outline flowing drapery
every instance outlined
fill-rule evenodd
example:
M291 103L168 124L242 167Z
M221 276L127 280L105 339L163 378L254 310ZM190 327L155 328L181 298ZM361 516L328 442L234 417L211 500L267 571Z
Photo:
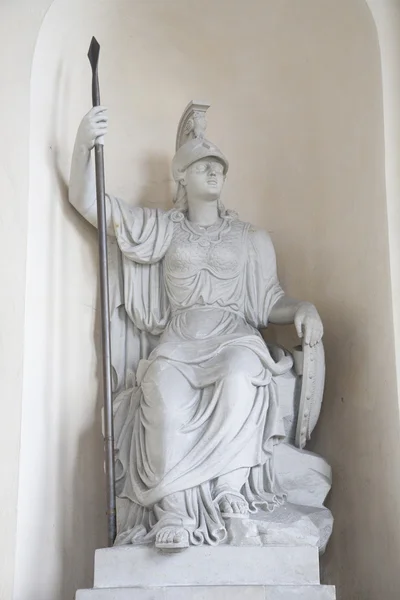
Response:
M118 199L110 198L115 235L120 252L114 252L112 287L114 338L124 349L113 354L113 364L118 394L114 404L117 457L117 488L128 507L119 528L117 543L146 542L152 539L160 528L167 525L182 525L188 530L192 545L204 542L215 544L225 539L226 529L217 505L221 478L240 469L247 469L247 476L241 491L253 512L259 508L271 510L284 499L274 475L273 448L284 436L275 379L290 369L292 361L288 356L275 363L257 329L267 325L270 310L283 293L277 278L275 255L269 235L229 216L223 216L215 226L202 230L187 221L182 213L128 207ZM150 354L143 352L130 388L126 375L129 366L129 326L159 339Z

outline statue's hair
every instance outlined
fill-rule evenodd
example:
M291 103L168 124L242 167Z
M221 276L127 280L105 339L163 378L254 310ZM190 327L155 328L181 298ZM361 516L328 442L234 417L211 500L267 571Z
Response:
M175 209L180 212L184 214L188 213L188 202L186 188L179 180L177 183L177 188L174 200ZM236 211L230 210L225 208L219 197L218 202L218 212L221 217L229 217L234 219L238 218Z
M174 204L176 209L182 212L187 212L188 208L188 203L186 189L184 185L183 185L181 181L178 181L177 184L176 195L175 193Z

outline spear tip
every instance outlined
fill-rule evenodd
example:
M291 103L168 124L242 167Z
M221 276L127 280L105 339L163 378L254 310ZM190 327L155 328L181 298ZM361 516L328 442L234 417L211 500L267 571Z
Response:
M100 50L100 46L96 38L93 35L91 42L88 53L88 57L93 71L97 69L98 62Z

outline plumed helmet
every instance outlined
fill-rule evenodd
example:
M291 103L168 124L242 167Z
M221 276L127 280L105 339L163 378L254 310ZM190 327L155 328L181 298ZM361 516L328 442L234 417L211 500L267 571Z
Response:
M222 161L225 167L225 173L227 172L229 165L228 161L224 155L217 146L205 138L205 132L207 125L206 116L206 112L210 105L206 103L191 101L187 106L183 113L178 126L176 142L176 153L172 162L172 171L175 181L179 182L184 171L192 164L198 160L209 157L215 157Z

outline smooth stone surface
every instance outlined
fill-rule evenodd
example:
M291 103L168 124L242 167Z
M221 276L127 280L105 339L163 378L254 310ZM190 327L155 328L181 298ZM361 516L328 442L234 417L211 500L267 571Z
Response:
M336 600L336 595L335 586L286 586L266 587L265 590L266 593L265 600Z
M335 600L336 596L334 586L214 586L181 587L157 588L148 589L140 588L106 589L81 590L77 592L76 600L243 600Z
M251 547L243 548L225 545L216 547L203 546L193 547L189 551L172 554L163 554L150 547L126 546L96 550L94 584L95 588L164 586L231 585L307 585L319 584L319 560L317 548L309 546L283 547Z

